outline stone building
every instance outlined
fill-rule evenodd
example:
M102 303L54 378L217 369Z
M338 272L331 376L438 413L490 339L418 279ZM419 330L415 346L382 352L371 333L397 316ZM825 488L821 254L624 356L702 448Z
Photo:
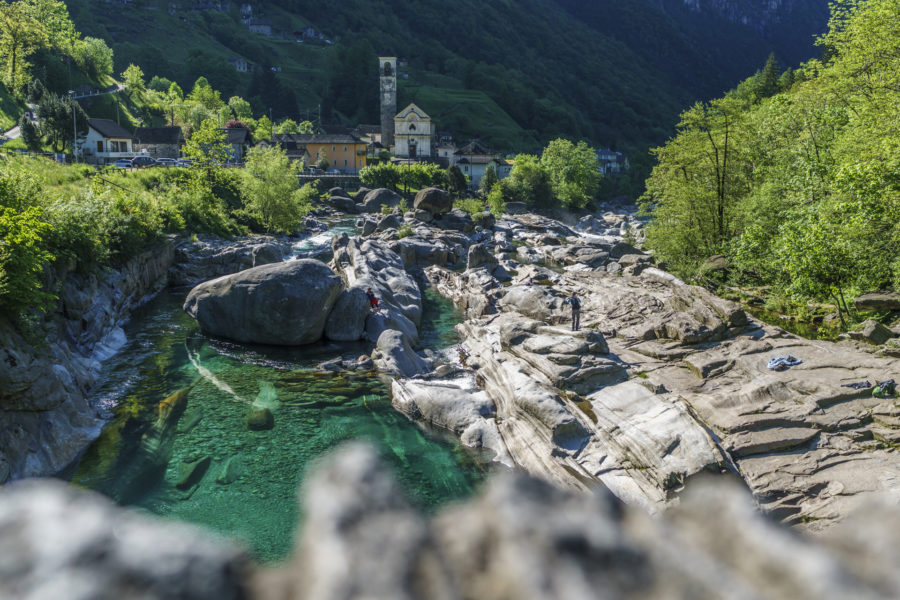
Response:
M166 127L143 127L135 129L134 140L134 151L138 153L145 153L154 158L177 158L181 156L181 148L184 143L184 137L181 128L177 126L168 126Z
M394 155L400 157L415 158L432 157L432 143L433 125L430 118L421 108L411 103L394 117Z
M397 111L396 68L397 57L379 57L380 86L381 132L381 144L389 150L394 144L394 118Z

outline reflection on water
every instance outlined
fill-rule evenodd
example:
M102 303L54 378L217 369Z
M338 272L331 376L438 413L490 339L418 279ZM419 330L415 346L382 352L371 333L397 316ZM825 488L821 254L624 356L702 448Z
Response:
M368 349L362 345L316 344L301 348L250 347L206 338L181 308L184 292L163 294L137 315L126 329L129 340L124 350L105 364L105 380L92 397L111 417L110 423L74 469L73 482L105 493L117 501L156 514L189 521L241 538L260 561L275 561L287 555L299 515L295 495L309 461L349 439L371 439L392 466L414 502L427 509L468 494L483 476L484 464L449 437L423 430L392 409L384 384L374 375L351 373L318 373L311 368L318 362L339 355L357 356ZM454 343L452 328L456 320L428 302L423 332L433 344Z

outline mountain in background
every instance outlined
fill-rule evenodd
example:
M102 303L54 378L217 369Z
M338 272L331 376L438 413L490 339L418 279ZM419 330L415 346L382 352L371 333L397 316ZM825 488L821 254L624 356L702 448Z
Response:
M672 134L679 112L696 101L716 96L761 68L771 51L786 68L815 55L814 36L825 30L828 16L827 0L454 0L346 0L337 4L299 0L218 3L210 0L69 0L66 5L82 33L106 39L115 50L116 72L135 62L148 74L169 78L188 88L202 75L226 97L238 94L250 100L257 112L279 117L349 123L378 123L377 55L390 55L402 58L398 106L414 101L435 119L438 129L451 131L459 140L479 136L501 151L535 151L551 138L563 136L628 151L637 160ZM251 19L271 29L271 34L250 32L247 22ZM251 71L240 74L231 63L245 59Z

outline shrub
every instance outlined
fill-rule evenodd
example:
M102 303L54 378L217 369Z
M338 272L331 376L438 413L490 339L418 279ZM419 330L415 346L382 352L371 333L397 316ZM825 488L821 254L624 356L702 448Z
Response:
M454 201L453 206L470 214L475 214L484 210L484 203L476 198L464 198Z
M44 290L40 280L44 266L54 260L53 255L44 248L43 236L50 230L50 225L43 220L43 211L37 207L29 207L20 212L10 207L0 207L0 310L18 320L22 313L30 308L45 311L55 299L53 295Z

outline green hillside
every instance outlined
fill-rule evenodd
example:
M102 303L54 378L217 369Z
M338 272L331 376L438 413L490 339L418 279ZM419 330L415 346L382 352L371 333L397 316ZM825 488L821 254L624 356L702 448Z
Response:
M235 93L250 100L256 112L303 120L321 114L323 122L378 123L376 56L395 55L409 60L399 102L414 100L437 119L439 128L452 130L459 139L481 136L500 150L535 150L554 136L580 138L642 154L671 135L679 111L696 100L719 93L762 66L769 52L783 48L785 65L806 57L784 40L764 37L750 26L736 25L709 13L698 17L656 1L578 3L568 0L481 1L397 0L348 0L334 5L300 0L251 2L254 17L270 19L275 29L286 33L285 40L250 32L240 19L240 4L232 3L227 10L192 10L204 4L136 0L111 12L106 4L89 0L72 0L67 3L76 24L85 34L105 38L116 51L116 73L133 61L149 76L155 74L178 81L185 90L202 74L226 98ZM277 73L238 73L226 60L237 55L265 68L281 68ZM295 33L307 25L319 29L327 40L297 42ZM825 26L821 11L807 14L812 25ZM812 53L811 34L801 45ZM825 1L808 0L821 10Z

